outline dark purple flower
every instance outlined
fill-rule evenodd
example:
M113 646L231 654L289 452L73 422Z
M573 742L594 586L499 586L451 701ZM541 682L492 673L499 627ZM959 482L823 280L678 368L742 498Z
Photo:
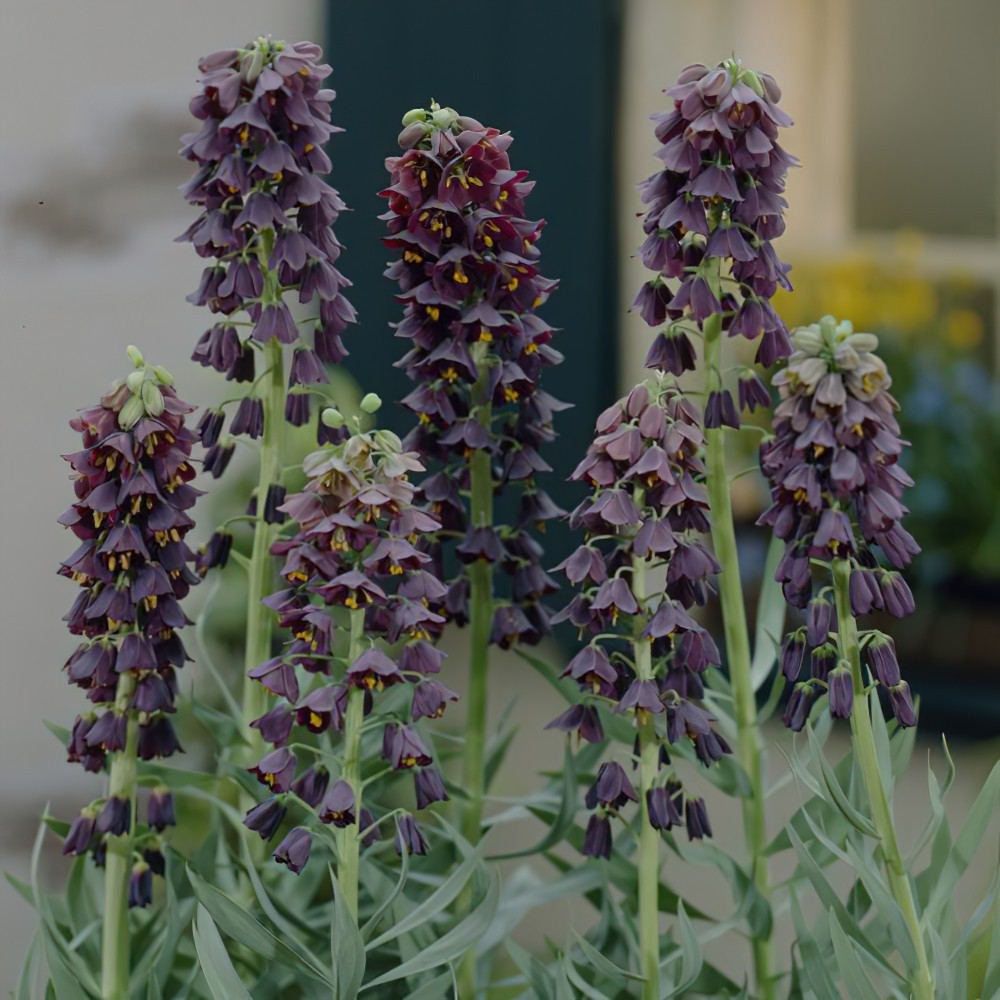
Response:
M654 680L646 679L635 679L628 687L615 710L619 713L629 710L643 711L658 715L664 711L664 706L660 696L657 684Z
M904 728L915 726L917 721L909 685L905 680L901 680L898 684L887 687L892 711L900 726Z
M162 832L166 827L176 825L176 820L172 795L167 787L158 787L151 792L147 804L147 822L150 827Z
M806 638L800 629L786 636L782 646L780 658L780 668L785 677L790 681L796 681L800 675L808 648Z
M407 725L386 726L386 738L384 744L385 756L395 770L405 770L418 766L423 767L432 763L432 759L426 747L415 729Z
M252 808L245 816L243 822L251 830L258 833L264 842L272 838L286 815L286 808L278 798L272 797Z
M817 695L815 687L808 682L801 682L794 685L782 718L784 725L796 732L801 731L808 717L810 709Z
M385 653L375 648L370 648L362 653L348 669L346 676L348 683L356 687L380 691L386 686L403 682L404 679L397 666Z
M293 720L292 714L286 706L279 704L257 719L250 723L251 727L258 729L264 741L277 747L287 743Z
M590 787L585 798L585 803L588 809L593 809L599 804L612 808L621 808L629 801L638 801L635 791L622 766L614 761L601 764L595 783Z
M311 847L312 836L305 828L297 827L291 830L280 843L273 854L274 861L285 865L296 874L300 873L308 861Z
M901 680L900 672L893 640L888 636L881 633L877 633L864 647L865 658L870 669L885 688L892 688L899 684Z
M826 642L833 626L834 608L832 602L821 596L813 599L809 604L807 611L807 643L812 647L820 646Z
M713 836L712 828L709 819L706 806L702 798L689 797L684 800L686 829L689 840L699 839Z
M196 561L196 569L200 577L204 577L211 568L222 568L226 565L233 543L233 535L227 532L215 531L204 548L198 555Z
M731 395L727 390L709 392L704 418L706 428L719 428L725 426L738 429L740 425L739 416Z
M107 799L96 819L94 830L97 835L108 834L114 836L119 836L129 832L131 828L131 803L126 799L113 796Z
M665 282L658 280L654 280L644 284L635 298L631 306L632 310L638 312L649 326L659 326L665 322L667 315L667 309L673 296Z
M422 717L437 718L443 715L448 702L458 700L458 694L436 680L423 680L416 685L413 696L411 712L412 719L415 721Z
M851 670L847 664L841 663L828 676L828 682L829 704L831 715L837 718L850 718L854 695L853 688L853 680Z
M271 790L279 793L288 791L294 778L296 766L296 756L286 747L281 747L264 756L255 766L247 770Z
M766 386L756 373L749 371L740 376L738 384L739 400L740 409L746 409L752 411L758 407L771 407L771 396Z
M290 790L299 798L311 807L316 807L325 796L329 782L329 773L326 768L321 765L315 765L308 768L291 783Z
M682 329L671 329L657 335L648 351L644 367L679 376L684 372L696 369L696 357L694 347L690 339Z
M684 821L678 803L682 800L675 789L661 786L649 789L646 794L648 818L651 826L658 830L670 830L675 825L679 825Z
M566 732L576 732L580 738L590 743L602 743L605 737L604 731L597 710L592 706L575 704L546 725L545 729L555 729Z
M233 435L246 435L252 439L257 439L263 434L264 424L264 411L262 399L250 396L242 398L231 422L229 432Z
M91 808L85 808L74 820L65 839L62 852L65 855L84 855L92 849L95 835L95 829L96 813Z
M235 445L231 443L215 445L206 452L203 459L204 470L217 479L221 477L229 463L235 451Z
M397 854L402 855L405 850L409 854L426 855L429 845L415 819L407 813L402 813L397 817L396 824L395 849Z
M610 820L604 815L595 812L590 818L586 829L582 853L588 857L610 859L612 846L612 834Z
M341 780L331 786L322 803L319 814L322 821L341 828L354 824L356 819L355 812L356 804L353 790L348 782Z
M144 860L134 865L131 873L128 892L128 907L144 907L152 903L153 873L149 864Z
M435 767L425 767L414 772L414 781L417 809L423 809L435 802L449 800L440 771Z

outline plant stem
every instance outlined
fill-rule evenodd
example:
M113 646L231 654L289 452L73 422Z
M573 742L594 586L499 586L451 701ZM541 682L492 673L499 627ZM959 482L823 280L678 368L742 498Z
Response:
M344 727L344 753L342 777L351 787L354 794L354 811L356 822L344 828L340 833L341 846L338 879L341 891L350 912L357 920L358 908L360 834L360 818L363 788L361 777L361 738L364 719L364 690L353 686L349 689ZM350 611L350 643L348 656L349 662L353 662L363 651L365 611L362 607Z
M935 989L910 883L899 846L888 792L882 781L872 727L869 704L862 670L857 625L853 616L850 595L851 564L848 559L836 559L832 565L838 626L838 640L841 656L851 664L854 694L851 721L854 748L871 808L873 822L878 833L891 892L903 915L917 958L917 968L909 970L911 987L915 1000L933 1000Z
M125 1000L128 995L130 964L130 945L128 897L131 874L132 847L136 820L138 722L131 713L128 718L125 750L112 755L110 769L109 796L127 800L129 804L129 830L121 836L108 836L105 866L105 899L102 947L102 997L106 1000ZM135 687L135 677L128 672L120 676L117 689L116 710L126 711Z
M659 834L649 821L647 794L654 784L659 768L659 753L653 716L641 708L637 713L640 765L639 772L640 828L638 840L638 900L641 970L643 977L642 1000L659 1000L660 993L659 972L660 965L659 930ZM638 634L644 625L644 618L637 616L635 637L632 642L636 674L639 680L653 679L650 641ZM647 596L646 560L633 556L632 591L643 613ZM637 506L642 506L642 497L636 496Z
M706 482L710 508L712 542L716 557L720 564L719 585L728 668L735 702L738 759L749 779L752 792L742 800L743 822L753 884L764 899L769 899L770 885L766 850L765 797L762 754L755 696L752 684L750 642L740 573L722 428L708 428L706 432L707 471ZM753 937L753 953L757 994L763 1000L775 1000L775 962L771 937ZM709 388L720 388L722 317L716 313L704 323L705 361Z
M270 657L274 615L260 602L273 591L274 568L270 550L277 526L266 523L263 516L269 488L280 482L281 473L280 458L285 396L282 344L273 337L264 348L264 362L269 370L266 392L263 397L264 426L257 494L257 513L248 578L247 614L243 700L244 737L250 741L249 755L255 759L263 750L263 743L257 731L249 729L249 724L266 710L266 693L261 685L245 675Z
M462 786L468 798L461 816L461 833L469 843L475 845L480 840L485 786L485 754L488 690L489 646L494 608L493 583L493 565L481 558L469 565L470 595L469 674L467 694L466 736ZM491 456L487 449L474 450L470 460L470 524L474 527L493 527L493 478ZM492 413L485 359L485 344L480 348L478 344L474 348L474 356L482 372L473 389L472 400L478 422L489 431ZM475 993L475 948L464 954L459 970L459 995L465 1000L473 1000ZM460 912L467 912L471 905L471 889L462 892L459 902Z

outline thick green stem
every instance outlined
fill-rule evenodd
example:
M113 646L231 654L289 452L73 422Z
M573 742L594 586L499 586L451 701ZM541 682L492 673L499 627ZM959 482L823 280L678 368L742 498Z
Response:
M638 840L638 900L641 970L643 977L642 1000L659 1000L660 937L659 932L659 835L649 820L647 793L653 788L659 767L659 752L653 716L641 708L637 713L640 764L639 769L640 830ZM650 641L637 634L632 643L636 674L639 680L653 679ZM647 594L646 565L644 560L633 557L632 592L644 613ZM644 620L641 616L637 618L637 632L641 630Z
M109 796L129 801L130 829L122 836L108 836L105 866L105 900L102 948L102 997L106 1000L125 1000L128 995L130 963L130 944L128 896L132 866L132 849L136 818L137 756L138 727L136 718L129 716L125 750L111 755ZM135 678L127 673L119 677L115 710L126 711L135 687Z
M494 605L492 564L485 560L476 560L468 568L470 587L469 674L466 696L466 738L463 765L463 789L468 797L461 816L461 833L470 844L477 844L480 840L485 789L485 756L488 690L489 647ZM474 527L492 527L494 487L490 452L481 449L473 452L470 459L470 524ZM476 419L489 431L492 414L485 364L485 351L478 351L476 359L483 371L473 390ZM471 948L463 957L459 970L459 996L472 1000L475 995L475 951ZM464 891L459 900L460 912L466 912L471 905L471 891Z
M753 884L765 899L769 899L770 887L766 850L765 797L762 754L755 696L752 684L750 641L738 557L722 428L706 429L707 474L706 483L711 513L712 539L716 557L720 564L719 587L728 667L735 704L738 760L749 778L752 793L742 801L744 830ZM775 965L772 939L754 936L753 950L757 995L764 1000L775 998ZM710 389L721 389L721 315L715 314L704 323L706 375Z
M850 599L851 564L849 560L839 559L832 562L838 627L838 642L841 655L851 666L854 695L851 720L855 756L859 764L875 827L879 835L886 873L892 894L903 915L917 958L917 968L907 970L914 1000L934 1000L934 985L910 883L899 846L889 796L881 777L861 662L859 637Z
M361 747L361 734L364 717L364 691L360 688L352 686L349 691L344 726L344 752L342 778L351 786L354 796L354 813L357 821L340 831L340 852L338 878L340 889L350 912L357 920L358 910L359 861L360 843L360 812L362 804ZM349 662L353 662L363 651L365 610L360 608L350 611L350 644L348 656Z
M264 348L264 363L268 371L262 402L264 410L264 427L257 492L257 513L248 578L247 615L245 652L245 673L251 670L270 658L274 615L260 602L274 590L274 564L269 551L278 526L266 523L263 515L269 489L281 481L281 441L284 418L285 395L282 344L273 337ZM246 727L266 710L266 692L260 684L244 675L243 690L243 716ZM254 759L263 751L263 744L257 731L246 728L244 735L251 742L250 757Z

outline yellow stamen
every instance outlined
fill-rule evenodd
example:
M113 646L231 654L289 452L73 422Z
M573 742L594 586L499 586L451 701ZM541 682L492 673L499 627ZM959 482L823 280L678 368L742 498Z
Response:
M316 713L310 710L309 717L309 721L310 725L314 728L321 728L322 724L322 718Z

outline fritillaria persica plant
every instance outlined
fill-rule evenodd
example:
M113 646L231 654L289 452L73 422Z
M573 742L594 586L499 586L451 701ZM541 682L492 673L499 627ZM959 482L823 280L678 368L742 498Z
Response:
M177 674L188 658L178 630L189 622L179 603L199 579L192 567L194 556L184 538L195 525L189 512L201 492L189 484L196 474L190 454L196 437L184 424L192 408L174 393L172 376L161 367L147 365L137 348L128 348L136 369L113 385L97 405L83 410L70 423L81 436L82 449L65 457L72 470L75 501L60 520L81 542L58 571L81 588L65 619L71 633L83 639L65 665L69 681L86 691L93 710L77 717L68 743L68 758L92 772L108 772L107 793L83 809L66 834L63 854L90 855L105 874L101 994L115 996L128 985L131 944L127 909L151 904L153 876L164 874L162 831L175 823L173 800L167 787L154 786L146 802L144 823L138 806L139 762L169 757L181 749L171 719L179 689Z
M526 216L532 182L510 162L511 136L435 103L406 113L385 187L375 151L369 195L381 189L406 372L414 386L400 403L417 421L405 440L373 424L382 400L324 386L347 355L340 336L354 320L332 228L345 204L328 184L331 92L318 46L262 38L204 58L192 112L201 124L182 144L196 171L183 193L199 213L183 236L208 263L191 301L214 314L193 355L234 383L234 396L201 404L195 431L167 373L128 348L134 370L70 422L82 445L68 456L76 498L61 521L80 542L58 571L80 588L65 621L79 643L65 669L92 704L64 734L70 760L104 777L104 789L69 823L44 817L74 860L65 897L11 879L42 917L16 996L107 998L295 996L462 997L916 997L1000 996L997 879L968 923L955 916L954 889L997 809L1000 770L994 770L955 840L933 771L928 821L913 846L899 835L892 792L912 749L918 709L883 622L915 610L903 571L920 549L904 527L904 441L876 337L830 317L788 334L770 301L789 273L771 244L783 231L785 173L794 162L777 141L788 120L775 80L735 59L684 69L654 125L662 168L642 184L645 282L632 305L657 332L632 389L603 412L573 478L587 492L568 516L548 496L546 451L561 404L540 387L544 370L563 360L539 311L557 284L539 270L540 222ZM564 767L484 816L490 776L504 767L503 740L487 755L487 675L491 647L515 648L569 703L546 727L566 740ZM732 504L726 440L753 434L772 499L757 525L773 533L751 645ZM192 549L195 469L219 481L240 443L257 458L252 491L228 475L212 489L237 511ZM509 868L502 888L487 848L528 815L548 827L536 845L501 857L534 856L532 870ZM569 901L573 926L525 949L510 934L537 905ZM246 615L182 600L210 572L215 583L246 573ZM673 881L681 868L714 866L732 886L733 911ZM451 675L438 641L448 628L466 625L467 689ZM731 856L712 840L730 796L739 800L744 847ZM537 534L553 519L565 517L574 544L549 566ZM769 795L793 776L805 796L790 817L775 817ZM850 752L830 762L823 741L837 719L850 720ZM210 657L213 644L230 650L246 669L228 676ZM185 670L189 649L220 687L203 691L203 672ZM315 422L316 451L288 430ZM788 686L782 729L764 727ZM557 570L570 591L549 614ZM777 854L788 855L781 883L768 870ZM778 927L794 941L784 956L773 945ZM723 940L719 962L708 961L702 945ZM232 526L253 525L248 553ZM709 634L717 602L723 643ZM466 702L463 726L446 708ZM519 688L542 683L525 667Z

